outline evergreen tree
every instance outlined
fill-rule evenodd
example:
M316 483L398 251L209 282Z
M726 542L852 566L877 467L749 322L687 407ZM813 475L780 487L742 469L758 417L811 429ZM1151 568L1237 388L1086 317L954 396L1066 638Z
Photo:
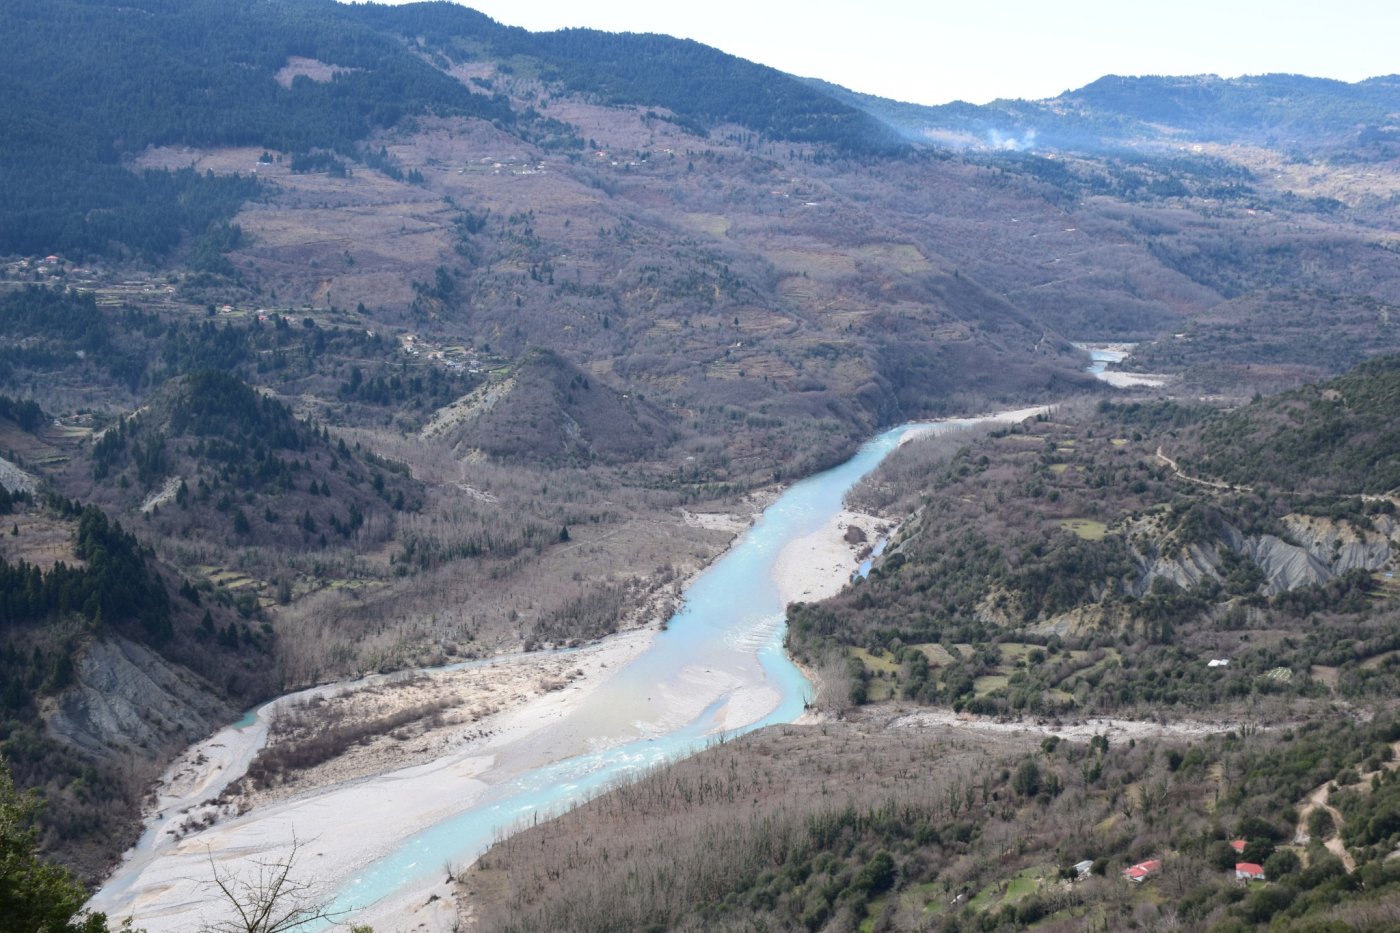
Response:
M32 822L40 804L32 794L21 794L15 788L8 770L0 765L0 924L7 933L108 933L105 915L85 913L82 908L88 897L82 886L62 868L44 861L38 854L37 832Z

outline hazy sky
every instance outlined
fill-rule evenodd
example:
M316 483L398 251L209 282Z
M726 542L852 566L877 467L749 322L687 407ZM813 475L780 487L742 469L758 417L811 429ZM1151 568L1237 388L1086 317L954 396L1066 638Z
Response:
M867 93L928 104L960 99L981 103L996 97L1047 98L1106 74L1250 74L1288 72L1350 80L1400 71L1400 3L1395 0L1179 0L1169 3L1136 0L865 0L859 3L830 0L470 0L466 3L502 23L538 30L580 26L612 31L657 32L696 40L791 73L819 77Z

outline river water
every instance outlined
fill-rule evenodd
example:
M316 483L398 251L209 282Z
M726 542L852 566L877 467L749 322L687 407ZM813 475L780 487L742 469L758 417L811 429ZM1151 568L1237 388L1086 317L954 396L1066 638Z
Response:
M720 735L731 736L800 717L814 689L784 651L785 609L773 569L783 547L822 530L841 509L844 494L907 437L943 432L989 420L1021 420L1039 409L971 419L901 425L877 435L846 463L793 485L768 507L752 527L686 590L683 606L645 650L556 721L474 759L417 768L270 807L205 831L165 859L161 851L144 852L125 875L119 870L93 903L117 918L135 911L137 924L150 930L189 929L193 915L203 914L208 887L189 882L198 859L238 872L239 861L270 852L297 825L318 827L315 847L335 850L338 864L358 866L349 873L332 869L328 858L324 879L338 886L331 912L381 923L386 905L442 876L444 864L465 865L513 828L559 812L651 767L692 754ZM403 826L429 826L400 836L385 827L384 808L403 808Z
M1091 361L1085 370L1101 381L1117 388L1158 387L1164 386L1168 379L1164 376L1123 372L1113 368L1131 356L1135 345L1130 343L1104 344L1076 343L1076 347L1088 353Z

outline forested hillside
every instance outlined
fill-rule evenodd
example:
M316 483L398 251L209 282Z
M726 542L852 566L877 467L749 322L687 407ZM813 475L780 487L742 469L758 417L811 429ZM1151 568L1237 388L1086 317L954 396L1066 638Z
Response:
M462 923L472 930L541 931L561 929L804 930L1076 931L1085 929L1356 930L1377 933L1391 928L1400 898L1400 872L1386 856L1396 843L1396 723L1390 715L1362 725L1331 714L1301 726L1265 732L1246 727L1211 736L1151 728L1131 737L1082 727L1063 740L1055 728L1015 730L926 724L903 708L877 718L805 728L779 727L720 745L494 846L461 881ZM1316 790L1339 785L1334 812L1304 803ZM1241 860L1262 867L1269 882L1240 883L1234 869ZM1156 860L1155 873L1140 885L1125 878L1125 868ZM579 858L584 844L597 857Z
M0 154L0 253L136 254L147 260L163 258L185 237L200 237L260 190L252 176L222 178L181 171L130 172L123 160L151 145L258 145L300 153L316 148L348 152L372 129L390 126L406 115L431 110L509 121L511 109L487 96L467 94L456 82L416 58L395 41L349 22L335 2L253 3L81 0L17 0L0 11L0 88L9 125ZM275 77L293 55L324 61L340 68L334 82L292 81L285 87Z
M167 256L186 237L199 237L260 191L253 177L216 178L180 171L129 172L122 162L148 146L257 146L303 155L316 150L354 157L364 137L413 115L465 116L509 126L518 113L499 95L472 92L413 53L425 27L430 50L454 54L458 42L502 56L528 56L542 63L548 79L613 102L669 107L701 135L716 122L734 122L777 138L867 146L884 132L875 121L774 71L696 44L658 36L617 36L580 30L543 36L505 28L455 4L423 4L410 9L306 0L279 3L80 0L19 0L0 12L0 81L9 127L0 155L0 254L61 252L78 256L136 254L149 261ZM312 60L332 68L332 80L279 79L290 60Z
M892 514L914 513L868 578L827 603L793 607L793 646L813 658L833 644L849 656L855 702L895 697L986 713L1076 714L1127 709L1204 709L1267 698L1345 696L1357 700L1386 696L1396 642L1394 593L1385 572L1394 571L1397 530L1392 487L1382 473L1397 453L1388 429L1396 359L1385 357L1339 379L1222 414L1172 403L1099 404L976 438L949 455L950 441L922 455L903 452L852 497L858 505ZM1229 659L1228 667L1209 667L1214 658Z
M1370 361L1345 376L1278 395L1224 415L1212 421L1200 436L1198 447L1186 446L1183 463L1202 475L1236 484L1337 496L1394 497L1400 490L1400 427L1394 418L1400 406L1400 357L1389 356Z
M367 4L352 11L356 19L419 41L451 60L474 60L487 55L535 61L545 82L613 104L666 108L680 124L702 138L717 124L737 124L765 137L796 142L830 143L852 151L899 150L895 134L857 109L816 91L790 76L692 41L657 34L607 33L583 28L540 33L500 26L477 12L446 3L397 6Z
M383 541L393 536L392 513L421 507L422 489L405 476L406 468L351 450L343 440L333 444L327 431L296 419L282 402L258 394L236 378L215 370L199 370L176 380L153 396L144 411L105 430L92 446L91 457L81 468L91 471L94 495L107 497L118 510L142 513L151 532L166 540L208 536L246 547L303 550L344 543L352 536Z

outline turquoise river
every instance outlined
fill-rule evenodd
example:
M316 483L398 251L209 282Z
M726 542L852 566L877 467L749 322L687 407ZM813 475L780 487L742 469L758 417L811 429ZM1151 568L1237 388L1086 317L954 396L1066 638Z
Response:
M646 718L646 697L698 664L749 676L771 687L777 703L760 716L725 733L716 717L724 698L706 708L699 717L669 732L571 757L529 771L494 787L476 807L411 838L401 849L357 874L332 905L332 911L354 912L430 874L440 874L444 862L469 862L511 829L541 815L553 814L596 795L613 783L657 765L692 754L720 734L737 735L772 724L792 722L802 714L814 688L785 652L784 610L774 578L774 563L784 545L819 531L842 509L844 495L907 437L968 427L984 418L908 424L885 431L863 445L855 456L838 466L794 484L763 512L754 525L686 590L684 605L650 646L555 730L598 738L590 724L612 722L619 707L634 707L638 718Z

